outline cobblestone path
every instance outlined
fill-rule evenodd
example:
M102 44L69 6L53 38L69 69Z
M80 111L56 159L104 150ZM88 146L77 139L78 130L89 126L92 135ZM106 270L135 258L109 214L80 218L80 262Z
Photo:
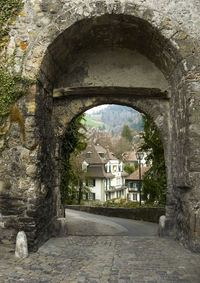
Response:
M184 282L200 283L200 255L190 252L171 239L152 237L109 236L88 236L84 237L78 236L69 236L64 238L52 238L41 247L37 253L30 254L27 259L21 260L15 258L13 252L0 249L1 254L0 263L0 282L19 282L34 283L38 282L55 283L61 283L83 282L87 283L104 282Z

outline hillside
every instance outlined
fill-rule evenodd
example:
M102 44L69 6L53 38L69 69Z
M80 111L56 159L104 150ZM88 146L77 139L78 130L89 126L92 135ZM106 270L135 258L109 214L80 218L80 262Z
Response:
M140 113L133 109L129 107L117 105L109 105L103 109L95 111L95 108L93 113L86 113L86 122L85 122L87 127L92 127L97 128L100 130L110 132L111 136L116 136L120 135L124 125L128 125L133 132L133 133L137 133L138 132L143 131L142 121L142 117Z

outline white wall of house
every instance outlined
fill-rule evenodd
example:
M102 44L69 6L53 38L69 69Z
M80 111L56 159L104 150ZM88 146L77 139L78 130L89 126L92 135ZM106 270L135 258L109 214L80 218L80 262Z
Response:
M138 192L129 192L128 194L128 198L127 196L128 200L135 202L139 202L140 196Z
M105 200L104 193L104 183L103 179L98 178L94 178L95 180L95 186L89 186L90 191L91 193L95 193L95 200L103 201Z

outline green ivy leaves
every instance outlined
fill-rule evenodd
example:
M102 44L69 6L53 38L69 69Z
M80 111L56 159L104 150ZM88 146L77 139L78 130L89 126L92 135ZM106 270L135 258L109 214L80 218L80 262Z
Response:
M143 180L143 199L148 203L156 203L160 204L165 205L166 201L166 194L167 186L166 171L164 154L164 150L161 138L157 128L155 124L150 120L143 116L144 129L144 133L142 135L143 141L144 141L140 149L145 152L149 152L147 156L147 161L151 161L152 165L150 169L146 173Z
M0 67L0 126L5 116L7 116L10 111L10 109L11 105L17 101L19 97L23 95L25 90L25 88L21 86L21 77L17 75L12 74L12 75L7 72L7 70L2 67Z
M23 2L20 0L5 0L0 2L0 51L1 55L0 68L0 127L3 122L4 118L8 115L11 105L16 102L18 98L22 95L24 91L23 86L22 88L20 84L21 79L19 75L14 72L15 54L8 59L2 52L3 48L5 48L9 40L9 35L10 26L16 17L19 13L23 6Z
M16 17L19 13L23 6L23 2L20 0L2 0L4 1L0 1L0 48L5 46L5 45L9 39L8 35L9 33L10 26L15 19Z

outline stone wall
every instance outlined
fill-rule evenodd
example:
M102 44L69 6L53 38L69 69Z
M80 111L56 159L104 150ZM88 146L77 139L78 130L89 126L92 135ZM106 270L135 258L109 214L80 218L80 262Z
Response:
M50 230L53 219L59 214L59 165L62 137L72 119L92 107L105 103L112 103L130 106L146 114L154 120L160 132L164 145L168 184L166 214L166 233L175 237L196 251L200 251L200 192L199 188L200 172L200 156L199 151L200 123L199 119L200 105L200 47L199 43L200 27L200 2L196 0L170 0L166 1L148 0L87 0L83 1L57 0L53 2L48 0L26 1L23 10L12 27L10 34L11 38L8 50L10 55L17 46L16 70L20 69L21 61L24 66L23 74L28 78L37 78L37 83L32 87L27 95L18 101L17 106L24 120L25 130L25 139L24 141L18 123L12 123L4 144L4 149L0 157L0 242L14 242L17 232L22 229L27 233L30 248L34 249L50 236ZM150 97L154 87L161 91L166 90L168 95L157 97ZM70 94L69 87L88 87L85 92ZM116 93L103 91L101 87L115 87ZM106 66L104 63L106 56L110 58ZM119 87L126 87L123 91L119 91ZM91 87L99 87L98 92ZM132 90L137 88L138 92ZM146 89L141 90L145 85Z
M145 207L139 208L118 208L95 206L91 206L71 205L67 205L65 208L82 211L91 213L101 215L112 217L117 217L136 220L141 220L149 222L159 223L159 220L160 216L165 215L165 209L163 208L157 208L149 207L143 208Z

